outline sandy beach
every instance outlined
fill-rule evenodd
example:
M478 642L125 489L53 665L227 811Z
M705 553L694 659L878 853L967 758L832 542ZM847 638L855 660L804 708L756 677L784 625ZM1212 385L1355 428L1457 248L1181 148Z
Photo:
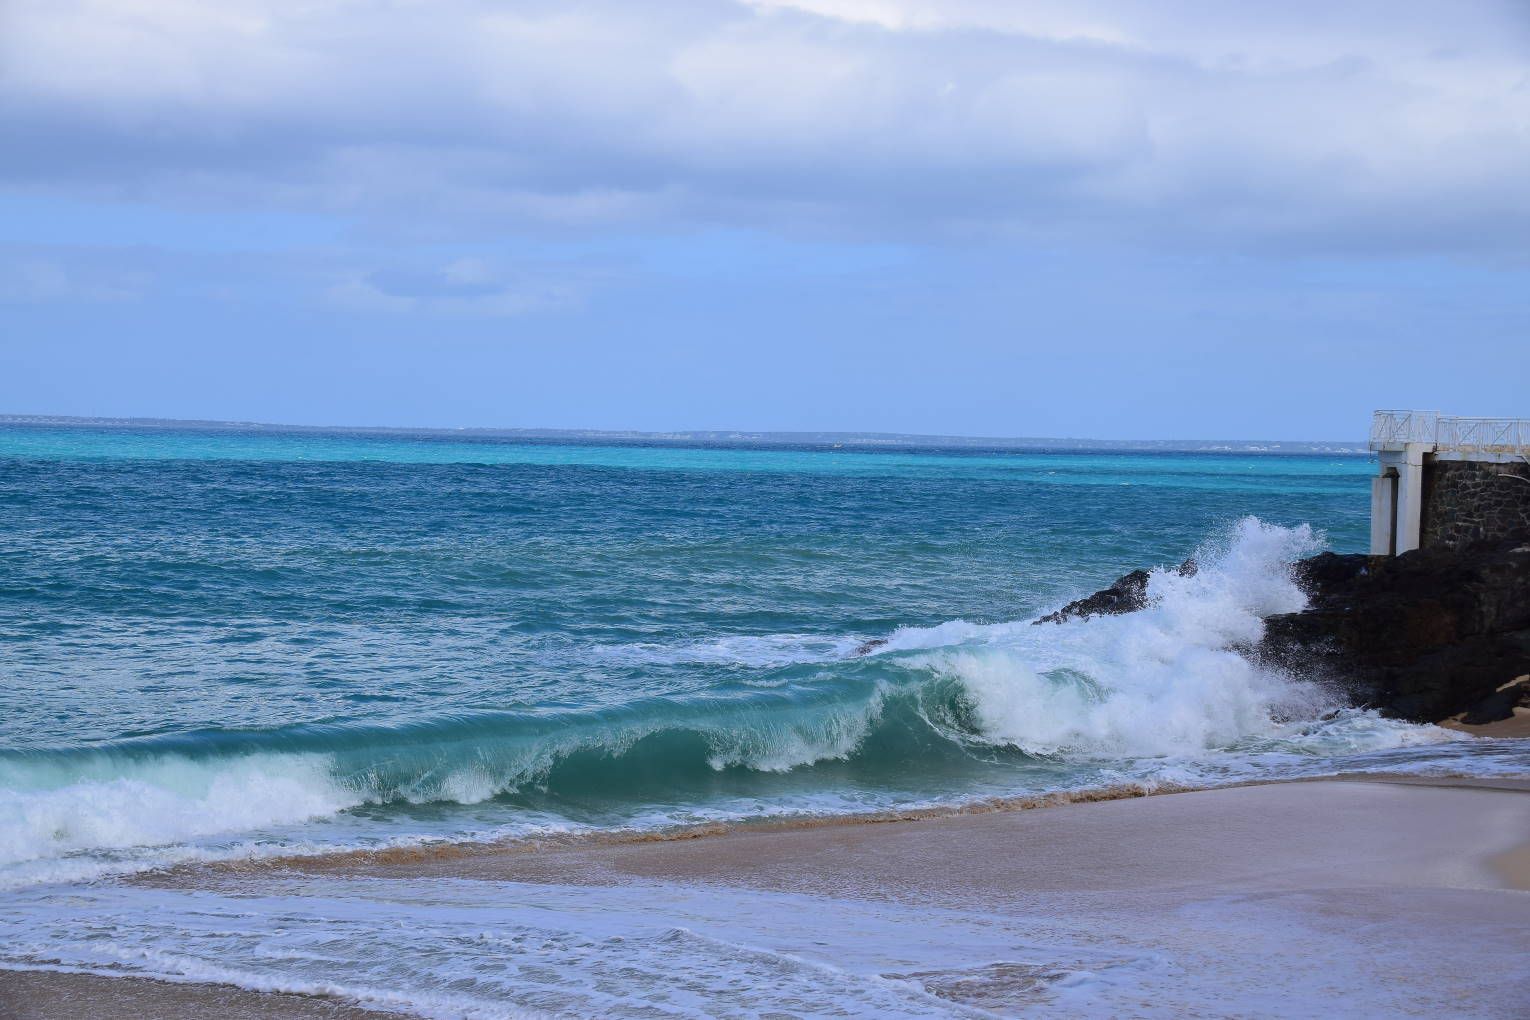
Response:
M1508 718L1486 724L1470 725L1452 719L1439 724L1446 728L1483 737L1510 738L1521 738L1530 737L1530 709L1515 707Z
M364 1020L397 1015L378 1013L325 997L249 991L228 985L186 984L140 978L42 972L0 971L0 1008L4 1017L16 1020L118 1016L159 1020L198 1020L205 1017L226 1017L241 1020Z
M596 889L623 886L744 893L788 916L805 901L838 914L885 905L1024 922L1036 949L1058 948L1055 960L972 960L965 966L889 973L945 1002L1001 1015L1161 1015L1194 1003L1200 1015L1292 1015L1319 997L1349 1015L1515 1016L1530 1004L1530 980L1514 962L1530 952L1530 780L1356 779L1274 784L904 822L748 830L686 840L527 850L520 847L289 862L270 875L312 872L398 880L467 879L499 891L508 883ZM28 1020L111 1013L149 1017L349 1018L368 1013L325 997L261 994L231 988L11 971L0 977L5 1016ZM240 868L181 871L153 881L216 887ZM1064 978L1086 970L1057 962L1085 950L1099 958L1086 969L1100 979L1082 991ZM857 949L825 928L822 958L832 960ZM1113 983L1098 959L1119 960L1134 980Z

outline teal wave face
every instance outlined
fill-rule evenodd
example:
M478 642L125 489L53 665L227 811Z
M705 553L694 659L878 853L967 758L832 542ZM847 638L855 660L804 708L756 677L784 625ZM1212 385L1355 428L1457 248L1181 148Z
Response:
M357 804L475 802L531 789L554 790L571 797L668 787L725 772L784 773L827 760L855 761L868 775L929 754L936 745L950 744L942 758L960 757L960 733L938 731L929 718L957 719L964 713L960 686L898 669L862 664L859 677L769 689L737 690L687 698L655 697L606 708L454 714L392 725L304 723L264 730L209 729L79 747L0 751L0 779L7 788L42 792L82 782L106 782L153 773L170 763L208 770L255 759L322 760L325 778Z

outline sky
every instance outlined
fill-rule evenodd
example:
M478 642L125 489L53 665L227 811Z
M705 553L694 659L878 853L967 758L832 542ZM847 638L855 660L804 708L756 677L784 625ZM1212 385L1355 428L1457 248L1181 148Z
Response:
M929 0L431 0L5 0L0 5L0 413L163 417L352 425L885 431L990 437L1358 439L1375 407L1429 408L1470 415L1530 416L1530 1L1292 0L1284 3Z

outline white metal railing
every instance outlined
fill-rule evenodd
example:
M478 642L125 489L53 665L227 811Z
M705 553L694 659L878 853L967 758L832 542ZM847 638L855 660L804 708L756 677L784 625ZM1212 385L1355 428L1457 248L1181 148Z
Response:
M1375 450L1407 443L1436 443L1439 423L1444 416L1437 411L1380 410L1374 413L1369 443L1370 449Z
M1523 455L1530 454L1530 420L1491 418L1450 418L1441 420L1438 443L1441 448L1468 453L1491 453Z
M1380 410L1374 413L1369 443L1370 449L1377 450L1409 443L1427 443L1436 445L1437 451L1530 456L1530 419L1454 417L1433 411Z

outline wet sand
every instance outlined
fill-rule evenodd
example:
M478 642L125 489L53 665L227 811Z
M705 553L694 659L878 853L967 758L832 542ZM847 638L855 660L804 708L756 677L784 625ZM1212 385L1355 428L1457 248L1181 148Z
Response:
M300 1020L385 1020L398 1014L376 1013L353 1005L321 997L250 991L224 985L186 984L138 978L18 971L0 971L0 1018L7 1020L55 1020L118 1017L128 1020Z
M634 879L735 884L782 891L899 898L913 894L950 902L1020 900L1035 892L1121 892L1185 887L1262 891L1336 885L1530 889L1492 862L1530 843L1530 779L1399 778L1382 782L1355 776L1341 780L1303 781L1073 804L1039 810L1002 811L888 823L740 829L707 838L565 847L531 854L514 847L460 856L452 852L375 862L359 855L344 870L383 877L451 877L533 882L604 883ZM333 863L319 858L312 863L327 870Z
M1455 720L1451 720L1441 723L1442 727L1482 737L1511 738L1523 738L1530 737L1530 709L1520 707L1516 707L1509 718L1486 724L1470 725Z
M384 877L444 877L580 886L656 881L691 886L717 885L854 900L881 900L1037 917L1055 932L1171 954L1182 974L1178 987L1206 988L1201 1015L1220 1016L1214 990L1236 982L1277 1002L1297 983L1309 995L1314 982L1332 982L1336 996L1368 983L1418 1007L1420 1015L1511 1016L1530 1013L1530 976L1510 962L1530 955L1530 780L1364 779L1276 784L892 823L746 830L691 840L561 847L533 851L517 848L288 862L288 867ZM0 1005L29 1020L108 1014L154 1017L309 1018L367 1016L326 1000L117 979L0 973ZM194 872L177 874L175 882L197 883Z

